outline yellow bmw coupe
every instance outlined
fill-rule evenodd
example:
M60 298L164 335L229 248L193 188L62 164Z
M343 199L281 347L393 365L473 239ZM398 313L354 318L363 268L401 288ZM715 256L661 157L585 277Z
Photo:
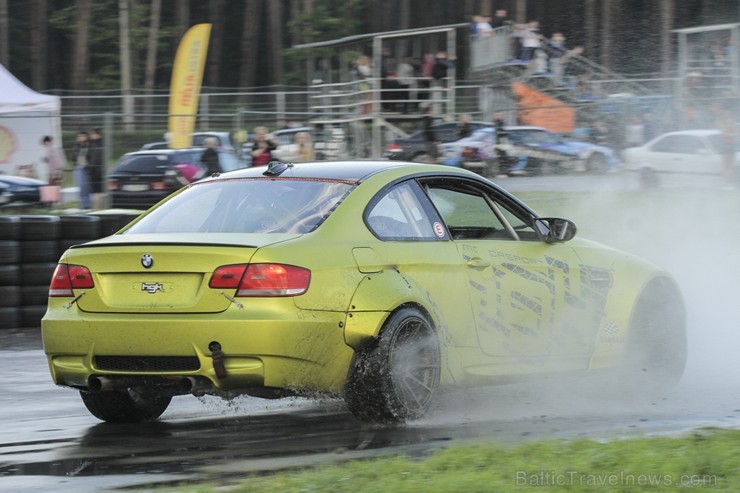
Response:
M669 274L631 255L575 236L576 228L570 220L540 216L516 198L477 174L451 167L383 161L279 163L215 175L176 192L112 236L72 247L62 255L50 284L48 310L42 320L43 343L54 383L78 390L86 407L95 417L108 422L139 422L158 418L176 395L248 395L266 398L323 394L343 397L350 411L361 421L400 422L423 416L436 393L452 387L496 384L500 381L611 369L624 377L665 384L679 380L686 357L685 315L680 289Z

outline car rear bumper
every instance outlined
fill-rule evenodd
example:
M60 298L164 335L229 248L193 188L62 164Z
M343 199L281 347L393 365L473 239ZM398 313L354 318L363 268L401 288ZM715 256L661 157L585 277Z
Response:
M129 377L177 380L188 378L205 382L204 391L215 393L262 387L331 393L341 393L354 352L345 342L343 328L344 314L332 312L311 312L295 309L289 314L245 313L250 307L242 310L232 307L220 314L185 315L181 314L155 316L151 315L87 314L73 308L66 310L61 305L57 308L52 307L42 321L42 338L53 381L58 385L89 390L91 378L122 379ZM214 341L221 346L226 376L219 377L213 354L209 348Z

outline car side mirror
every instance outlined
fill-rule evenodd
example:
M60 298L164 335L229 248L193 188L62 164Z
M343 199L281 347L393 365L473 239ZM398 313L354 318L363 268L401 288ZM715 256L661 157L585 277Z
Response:
M576 225L570 220L559 218L539 218L535 219L535 227L544 241L548 243L553 243L566 242L572 239L575 235L577 231Z

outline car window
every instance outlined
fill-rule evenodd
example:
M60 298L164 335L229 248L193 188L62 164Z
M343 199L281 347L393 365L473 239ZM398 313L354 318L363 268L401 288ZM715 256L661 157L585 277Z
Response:
M138 155L136 156L124 156L117 166L114 172L119 173L148 174L162 174L164 170L170 167L169 160L167 155Z
M446 225L453 239L460 240L469 239L516 240L540 240L539 236L524 218L528 217L520 211L516 211L487 190L473 183L444 181L432 181L426 184L427 193Z
M217 142L217 146L224 146L225 144L220 136L216 134L194 134L192 137L192 145L195 147L205 147L205 140L209 138L215 138Z
M707 140L708 140L711 147L710 152L716 154L720 153L720 150L724 148L723 137L721 133L717 133L715 134L711 134L707 136ZM735 148L736 152L740 152L740 139L735 139Z
M696 154L702 150L707 151L706 147L698 137L689 135L668 135L654 143L651 147L651 152L690 154Z
M412 182L406 182L386 190L372 202L365 217L366 223L371 231L379 238L385 240L427 240L440 239L446 236L441 224L432 220L420 201Z
M305 233L313 231L325 220L352 189L353 185L344 182L296 179L265 179L261 178L198 182L176 195L136 223L127 233L139 234L172 232L183 233L217 232L222 233Z

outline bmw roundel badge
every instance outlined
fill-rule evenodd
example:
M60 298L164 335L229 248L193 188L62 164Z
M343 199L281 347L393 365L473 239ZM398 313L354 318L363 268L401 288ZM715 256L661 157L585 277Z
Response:
M144 268L151 268L153 265L154 261L153 257L149 254L144 254L141 258L141 263Z

